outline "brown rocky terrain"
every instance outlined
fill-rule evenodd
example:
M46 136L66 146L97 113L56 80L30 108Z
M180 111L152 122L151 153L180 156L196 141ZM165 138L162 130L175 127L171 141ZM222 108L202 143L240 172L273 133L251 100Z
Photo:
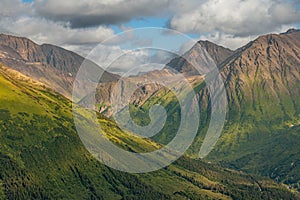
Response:
M162 85L158 84L155 80L159 79L161 80L165 80L165 82L171 82L179 77L175 75L181 72L189 82L193 85L198 79L198 83L203 81L203 74L199 74L199 72L189 63L183 57L187 58L188 60L200 63L204 61L205 54L208 53L212 59L218 66L234 53L232 50L217 45L207 41L200 41L182 57L176 58L166 65L167 67L162 70L157 70L141 74L143 75L122 78L121 82L117 84L113 82L100 84L98 87L98 90L96 94L96 99L98 103L97 110L106 115L109 116L112 114L110 102L113 97L113 89L116 94L120 94L120 98L121 107L129 104L123 99L127 99L128 94L122 90L122 87L126 88L130 85L134 85L139 86L135 93L131 96L131 101L129 102L137 105L141 105L146 102L149 98L154 96L159 90L163 88ZM155 83L149 84L143 84L146 82L151 80ZM80 102L83 103L88 100L84 99Z
M1 62L26 75L47 85L69 98L71 97L72 87L75 76L84 59L83 57L75 53L53 45L47 44L39 45L26 38L0 34L0 62ZM103 80L104 82L114 80L118 78L118 76L105 72Z
M241 110L241 106L248 106L253 108L253 111L258 111L252 114L258 117L257 113L267 112L270 117L276 117L281 118L294 116L297 110L299 110L300 76L300 31L289 31L282 34L273 34L261 36L241 49L224 64L221 68L222 75L225 81L228 97L228 101L232 106Z
M214 62L216 66L220 66L227 58L234 54L234 51L231 50L215 44L211 42L207 41L197 41L199 42L193 46L195 47L193 47L181 57L178 57L171 60L167 65L168 66L174 69L179 72L188 75L186 76L195 75L199 75L199 73L195 68L194 66L197 66L202 63L205 55L201 55L203 54L202 49L204 49L209 55Z

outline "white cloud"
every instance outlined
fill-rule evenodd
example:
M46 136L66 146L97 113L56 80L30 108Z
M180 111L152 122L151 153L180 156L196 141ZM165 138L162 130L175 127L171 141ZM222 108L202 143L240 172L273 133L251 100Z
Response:
M90 61L91 60L100 66L108 71L113 73L117 73L121 75L125 75L123 74L127 72L126 76L134 74L137 74L142 71L147 71L159 68L160 69L173 58L177 55L166 51L160 50L147 49L143 49L123 50L119 46L97 45L93 50L87 57Z
M72 27L82 27L112 24L118 24L129 21L134 18L144 17L149 16L154 16L161 15L170 6L168 6L171 1L167 0L100 0L87 0L83 1L63 0L65 1L57 0L45 0L41 1L37 1L34 5L37 14L43 17L56 21L61 21L70 22Z
M68 0L63 1L59 0L35 0L34 3L25 4L20 0L2 0L0 10L0 31L27 37L39 43L49 43L59 45L75 51L81 54L86 55L95 45L104 40L115 35L114 31L105 24L111 24L118 25L125 30L131 27L125 27L121 24L132 19L149 16L156 17L164 17L169 16L170 20L169 24L171 28L175 29L184 33L194 33L202 35L200 39L207 39L217 43L234 49L246 43L250 40L261 34L272 32L281 32L295 24L300 22L300 15L296 7L299 1L269 0L191 0L187 1L175 0L105 0L101 1L95 0L74 1ZM137 41L151 46L151 40L141 40L131 39L135 36L127 36L122 40L114 41L116 45L128 40Z
M193 9L186 12L179 13L175 13L170 22L171 27L183 32L198 33L208 33L217 31L239 37L241 37L260 34L273 31L284 25L299 22L300 16L300 12L296 10L295 5L288 1L258 0L209 0L204 3L197 6Z
M32 12L30 5L22 3L22 0L1 0L0 15L1 18L10 17L16 17L20 15L28 14L28 13Z
M72 44L91 44L100 42L105 39L114 35L114 33L112 29L101 26L95 28L77 29L72 29L64 24L62 23L57 23L47 20L39 18L23 17L7 25L7 29L10 31L15 32L23 36L27 36L37 42L41 43L46 42L59 45ZM9 23L9 21L6 22Z
M28 4L22 3L22 0L2 0L0 10L0 31L6 33L29 38L35 42L40 44L44 43L48 43L61 46L74 51L80 54L86 55L95 45L106 39L115 35L113 30L105 26L100 26L84 28L76 28L78 29L71 28L69 22L57 22L35 15L34 8L34 3ZM35 1L38 2L44 2L42 1Z
M223 34L219 32L215 32L210 34L201 36L200 39L201 40L207 40L219 45L230 48L230 49L234 50L242 46L247 44L250 41L255 39L256 37L257 36L239 37L235 37L231 35L227 34Z
M115 73L122 73L130 71L130 70L139 66L145 63L147 63L147 59L149 58L149 52L147 49L127 50L123 50L118 46L117 46L101 45L101 44L96 46L93 50L87 57L90 61L91 60L100 66L108 71Z
M296 23L300 23L300 12L297 10L296 5L299 1L269 0L207 0L197 5L193 4L194 8L185 9L180 12L175 12L170 21L170 27L185 33L195 33L202 34L201 39L206 39L233 49L240 47L245 44L254 39L259 35L274 32L280 32L285 31L290 27L294 27Z

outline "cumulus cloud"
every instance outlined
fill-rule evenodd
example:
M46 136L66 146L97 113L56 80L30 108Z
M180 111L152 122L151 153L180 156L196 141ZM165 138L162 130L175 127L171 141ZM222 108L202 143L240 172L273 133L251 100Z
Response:
M28 36L35 41L41 43L46 41L46 42L54 44L62 45L71 44L69 45L82 44L90 44L97 43L110 36L115 35L112 29L100 26L95 28L77 29L73 29L69 27L62 23L57 23L47 20L39 18L26 17L22 17L14 21L6 21L8 30L16 32L21 35Z
M217 31L204 35L200 36L199 40L207 40L219 45L230 48L233 50L234 50L243 46L247 44L248 42L253 40L257 38L258 36L258 34L251 35L247 36L239 37L241 36L235 36L231 34L226 34L219 31ZM282 26L278 28L274 31L272 32L282 33L286 31L290 28L291 28L291 25L282 25Z
M22 3L22 0L2 0L1 2L0 13L0 17L3 18L7 17L11 18L12 17L16 17L23 14L29 13L32 11L30 5Z
M209 0L189 11L175 14L170 21L170 26L175 29L185 32L198 33L208 33L214 31L218 31L235 36L241 37L273 31L279 27L286 24L292 24L299 21L300 17L300 13L296 8L295 3L287 1L261 0Z
M92 52L86 57L91 60L103 68L110 72L115 73L126 76L136 74L143 71L150 71L156 69L160 69L169 61L177 55L166 51L155 49L141 49L125 50L120 48L120 46L116 46L102 45L100 44L94 48Z
M0 10L0 30L1 32L15 35L20 36L27 37L40 44L44 43L48 43L58 45L69 49L84 55L86 55L95 45L104 40L115 35L113 30L105 26L100 26L84 28L80 28L76 29L72 28L68 22L57 22L41 17L37 16L34 11L34 3L28 3L24 4L21 0L2 0Z
M2 0L0 10L0 31L12 33L29 38L39 43L50 43L62 46L75 51L86 56L95 45L104 40L115 35L114 30L107 25L116 25L125 30L129 28L124 26L124 22L143 17L161 17L169 19L169 27L185 33L190 33L199 34L201 39L206 39L211 41L234 49L246 43L261 34L272 32L280 32L285 28L293 26L300 22L299 4L300 0L191 0L187 1L175 0L88 0L81 1L65 0L35 0L31 3L22 4L22 0ZM119 37L115 45L122 43L127 40L137 41L140 43L151 45L151 40L139 40L133 39L134 35L123 38Z
M170 0L100 0L79 1L67 0L62 1L60 0L44 0L40 1L37 1L33 4L37 14L43 17L56 21L62 21L69 22L73 28L96 26L99 25L118 24L129 21L134 18L153 16L161 15L169 6Z
M206 35L202 35L200 38L200 40L207 40L219 45L230 48L234 50L241 47L245 45L250 41L255 39L258 36L252 36L238 37L234 37L233 35L221 33L219 32L215 32Z
M273 31L281 25L292 24L299 21L300 15L296 7L299 1L269 0L191 0L187 1L173 0L108 0L100 1L96 0L82 1L77 1L67 0L63 1L57 0L38 0L32 5L36 15L53 21L69 23L72 28L89 27L101 25L116 24L121 24L135 18L151 16L167 16L163 14L171 15L170 22L170 27L185 33L195 33L200 34L218 31L238 37L242 37L251 35L264 33L267 31Z
M247 42L251 39L261 34L280 31L283 27L292 26L297 23L299 23L300 13L296 6L300 1L266 0L208 0L200 4L199 4L188 10L180 12L174 14L169 23L171 28L187 33L196 33L205 34L207 35L200 38L206 38L220 42L228 47L235 48Z

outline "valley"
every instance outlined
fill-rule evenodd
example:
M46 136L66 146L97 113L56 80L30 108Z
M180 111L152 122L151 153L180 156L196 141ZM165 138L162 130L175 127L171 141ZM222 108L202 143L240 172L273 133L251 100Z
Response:
M199 151L207 130L211 112L209 92L204 80L207 74L197 74L192 68L192 63L186 63L183 58L174 58L163 70L149 72L139 76L126 77L117 83L118 76L106 72L107 80L103 83L99 83L96 95L98 116L106 137L123 149L135 152L146 152L155 150L172 140L180 122L180 105L172 92L158 84L143 84L143 80L160 78L171 82L176 80L176 74L181 71L196 92L200 113L199 129L195 140L185 155L169 167L146 174L129 174L111 169L100 163L88 153L77 135L72 116L71 90L76 72L84 58L73 53L51 45L38 45L25 38L1 35L0 44L0 60L1 64L0 75L0 119L1 147L0 196L12 199L18 198L45 199L85 199L89 198L102 199L130 199L134 197L146 197L160 199L276 199L299 199L300 163L299 144L300 118L300 56L300 32L295 30L286 33L261 36L243 47L234 51L221 47L209 42L199 42L213 58L222 76L227 94L228 108L225 126L220 139L211 153L203 159L199 159ZM150 123L149 110L155 103L164 106L167 111L166 123L160 133L148 139L142 139L120 129L110 117L114 114L110 102L116 92L124 99L130 98L129 110L134 122L142 126ZM121 88L139 85L133 96L127 97ZM192 49L186 55L197 59L197 49ZM78 101L79 105L86 106L88 96ZM126 102L121 100L120 108L127 107Z

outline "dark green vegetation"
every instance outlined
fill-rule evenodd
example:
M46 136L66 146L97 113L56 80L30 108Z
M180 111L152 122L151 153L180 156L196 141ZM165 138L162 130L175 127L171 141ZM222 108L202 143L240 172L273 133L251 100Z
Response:
M295 193L289 190L285 186L277 184L269 180L257 179L245 174L221 168L183 157L173 165L161 170L151 173L137 175L119 172L106 167L94 159L85 149L76 133L72 119L71 102L65 98L42 85L31 80L5 67L0 67L0 74L0 138L0 197L4 199L171 199L182 199L186 198L193 199L296 199ZM122 133L113 122L106 118L100 116L105 132L112 141L125 148L129 148L135 152L141 149L153 149L158 147L155 143L149 140L142 140ZM127 147L122 143L127 142Z
M237 51L218 66L224 81L227 93L228 107L227 117L223 133L214 150L204 160L220 164L225 167L241 170L250 173L266 176L285 184L300 191L300 68L300 31L293 31L278 35L274 34L260 37ZM197 158L201 143L206 132L210 114L209 93L204 83L200 83L194 88L198 94L199 104L201 108L201 115L200 126L197 138L187 153L190 157ZM159 102L167 108L171 105L172 109L168 109L173 124L179 124L178 114L181 108L170 98L170 94L162 91L156 93L165 95L155 95L142 105L132 110L132 114L139 123L143 123L142 114L147 112L152 105ZM176 132L171 126L167 125L159 137L154 139L159 142L166 143L165 138L172 138ZM184 71L191 66L182 62L173 68ZM196 51L192 51L192 56L196 55Z

